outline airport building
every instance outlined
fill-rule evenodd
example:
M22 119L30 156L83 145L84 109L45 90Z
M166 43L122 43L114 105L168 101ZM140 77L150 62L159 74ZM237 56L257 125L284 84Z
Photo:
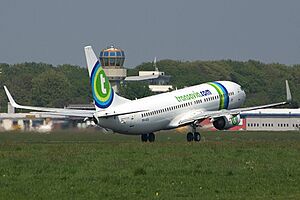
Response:
M65 117L59 116L53 116L44 114L32 113L15 113L11 114L5 113L0 113L0 131L11 131L16 130L27 131L48 132L54 129L58 129L69 128L71 123L69 119Z
M150 90L155 93L167 92L174 89L172 85L168 85L170 81L171 76L169 75L165 75L165 72L159 71L159 70L156 66L156 58L155 58L153 66L156 69L153 71L139 71L139 75L137 76L133 76L127 77L126 76L125 81L143 81L148 82Z
M145 81L149 83L149 89L153 92L159 93L162 92L166 92L172 90L172 85L166 85L169 83L170 77L163 72L159 71L156 66L156 59L154 62L155 71L139 71L139 76L133 76L127 77L127 71L124 67L125 58L125 54L123 50L119 48L113 47L115 46L110 46L110 47L103 49L100 53L99 59L104 70L111 84L114 91L118 93L120 85L123 80L128 81Z
M120 85L120 82L124 80L127 74L127 70L123 67L125 59L125 54L123 50L119 48L113 47L115 46L111 46L107 48L102 50L99 57L102 66L115 92L118 92L118 89Z
M170 80L170 76L166 75L164 74L166 73L156 70L154 71L139 71L139 75L137 76L133 76L127 77L126 76L125 81L144 81L149 83L149 89L153 92L158 93L163 92L167 92L173 89L172 85L166 85L168 84Z
M13 131L17 130L24 131L49 132L53 130L71 128L85 128L92 124L92 122L84 122L81 118L69 117L55 115L47 114L43 112L18 113L15 113L15 109L11 105L8 101L8 113L0 113L0 131Z
M250 111L242 113L241 112L241 116L244 120L244 123L243 128L248 131L299 131L300 129L300 109L263 109L259 110Z
M241 113L241 120L238 126L235 126L229 129L231 131L300 131L300 109L259 109L261 110L256 110L244 112ZM210 120L206 119L200 124L203 129L207 130L216 131L216 130Z

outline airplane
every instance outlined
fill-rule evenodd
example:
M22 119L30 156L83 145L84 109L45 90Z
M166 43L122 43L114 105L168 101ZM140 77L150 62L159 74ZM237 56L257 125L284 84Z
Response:
M241 119L240 112L272 107L286 104L291 102L292 98L288 82L286 79L286 101L282 102L252 107L240 108L246 98L245 92L239 84L229 81L217 81L205 83L173 91L133 100L122 97L115 93L102 67L91 46L86 46L84 49L95 108L95 110L79 110L59 108L51 108L28 106L20 105L16 103L6 86L4 88L7 96L12 106L16 108L46 112L50 114L56 115L80 117L93 120L97 125L121 134L140 135L142 142L155 142L155 132L162 130L167 130L189 125L192 130L186 134L186 138L188 142L199 142L201 139L201 134L195 130L203 120L210 119L216 129L221 130L226 130L239 124Z

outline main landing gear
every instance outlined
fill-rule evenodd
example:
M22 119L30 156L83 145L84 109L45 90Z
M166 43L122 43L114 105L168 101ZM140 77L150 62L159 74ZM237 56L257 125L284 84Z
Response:
M187 141L190 142L194 141L196 142L200 142L201 140L201 136L199 132L196 132L196 124L193 124L192 127L192 132L187 133Z
M155 134L154 133L151 133L147 134L142 134L141 137L141 141L144 142L148 142L146 141L153 142L155 141Z

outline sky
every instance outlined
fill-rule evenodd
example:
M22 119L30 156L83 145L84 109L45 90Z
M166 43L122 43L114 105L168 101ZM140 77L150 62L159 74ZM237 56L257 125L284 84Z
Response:
M102 48L113 45L123 49L126 55L125 67L134 67L144 62L151 62L156 56L158 60L171 59L184 61L229 59L243 61L251 59L257 60L267 63L300 64L300 0L170 0L87 0L83 1L65 0L1 0L0 9L0 63L44 62L55 65L70 64L85 66L83 47L91 44L98 55Z

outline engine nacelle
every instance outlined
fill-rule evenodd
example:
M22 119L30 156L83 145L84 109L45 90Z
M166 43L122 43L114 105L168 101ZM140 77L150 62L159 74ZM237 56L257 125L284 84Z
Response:
M234 115L236 116L231 115L228 115L214 119L213 124L216 129L221 130L226 130L232 127L236 126L240 123L241 119L240 120L240 115Z

